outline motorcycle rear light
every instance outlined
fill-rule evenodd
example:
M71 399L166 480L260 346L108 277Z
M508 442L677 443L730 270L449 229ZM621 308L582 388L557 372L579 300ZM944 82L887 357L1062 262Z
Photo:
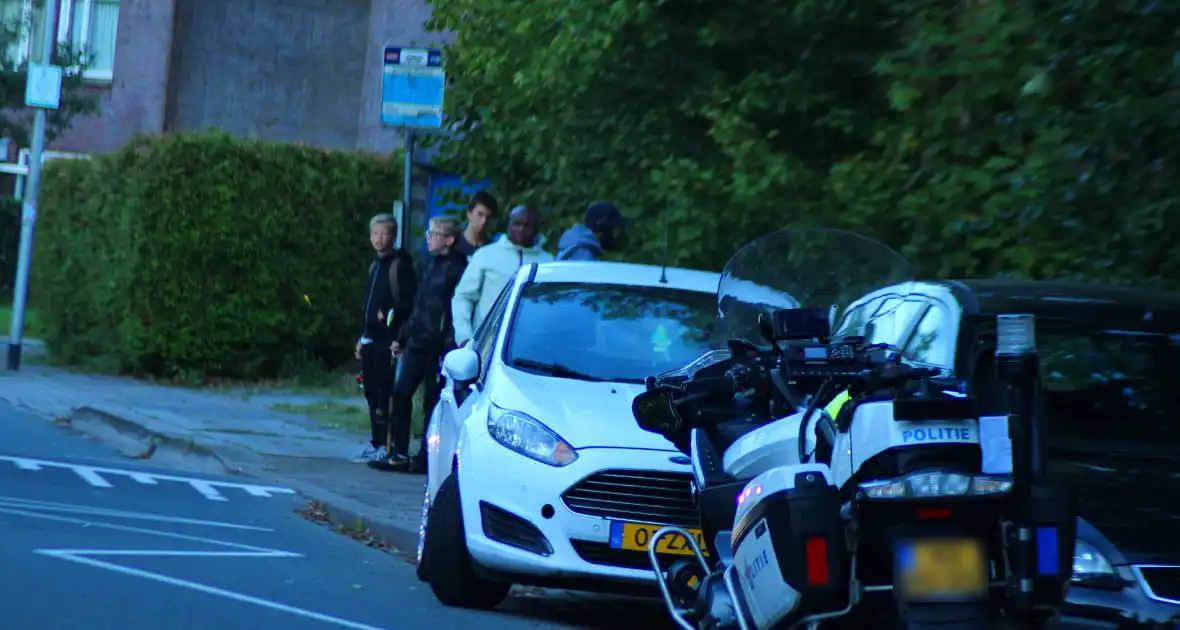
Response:
M1013 484L1010 478L981 475L975 476L950 472L921 472L894 479L862 483L859 487L861 497L869 499L899 499L997 495L1007 493Z
M829 584L827 542L825 537L812 537L807 540L805 547L805 556L808 582L809 586L823 586Z
M953 510L946 508L930 508L928 509L921 509L917 511L917 518L921 520L946 520L953 517Z

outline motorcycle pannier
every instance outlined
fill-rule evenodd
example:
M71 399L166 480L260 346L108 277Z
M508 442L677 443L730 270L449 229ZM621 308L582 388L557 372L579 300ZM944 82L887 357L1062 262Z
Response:
M760 476L751 482L753 491L744 492L741 501L756 501L736 524L733 533L733 548L736 567L745 597L753 615L758 621L776 623L787 614L793 613L791 617L843 610L847 606L850 593L850 557L838 489L831 485L823 473L816 471L798 471L791 477L788 469L778 469ZM756 485L765 478L771 487ZM775 478L786 483L773 484ZM792 598L791 590L799 594Z

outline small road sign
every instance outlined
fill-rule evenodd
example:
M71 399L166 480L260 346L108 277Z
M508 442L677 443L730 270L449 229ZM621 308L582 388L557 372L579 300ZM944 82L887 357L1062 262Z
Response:
M38 64L28 64L25 101L27 106L55 110L60 106L63 74L62 68L57 66Z
M436 129L442 126L446 77L442 65L442 51L438 49L395 47L386 47L384 51L381 122L384 126L420 129Z

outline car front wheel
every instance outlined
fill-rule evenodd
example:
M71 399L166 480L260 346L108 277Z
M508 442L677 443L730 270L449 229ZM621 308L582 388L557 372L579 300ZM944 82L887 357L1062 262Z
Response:
M490 609L499 605L507 596L511 588L511 584L486 580L476 575L466 542L465 527L463 522L457 473L452 473L441 485L428 513L422 561L425 566L421 574L426 577L436 598L445 605L473 609Z

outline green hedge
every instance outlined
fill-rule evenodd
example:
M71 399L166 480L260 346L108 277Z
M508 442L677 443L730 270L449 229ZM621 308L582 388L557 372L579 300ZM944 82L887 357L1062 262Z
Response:
M215 376L253 378L283 375L312 357L332 363L350 359L369 256L367 221L371 215L388 210L401 193L401 164L351 153L244 140L218 133L139 138L117 153L86 160L59 160L47 165L32 285L49 348L58 360L108 371L188 378Z

